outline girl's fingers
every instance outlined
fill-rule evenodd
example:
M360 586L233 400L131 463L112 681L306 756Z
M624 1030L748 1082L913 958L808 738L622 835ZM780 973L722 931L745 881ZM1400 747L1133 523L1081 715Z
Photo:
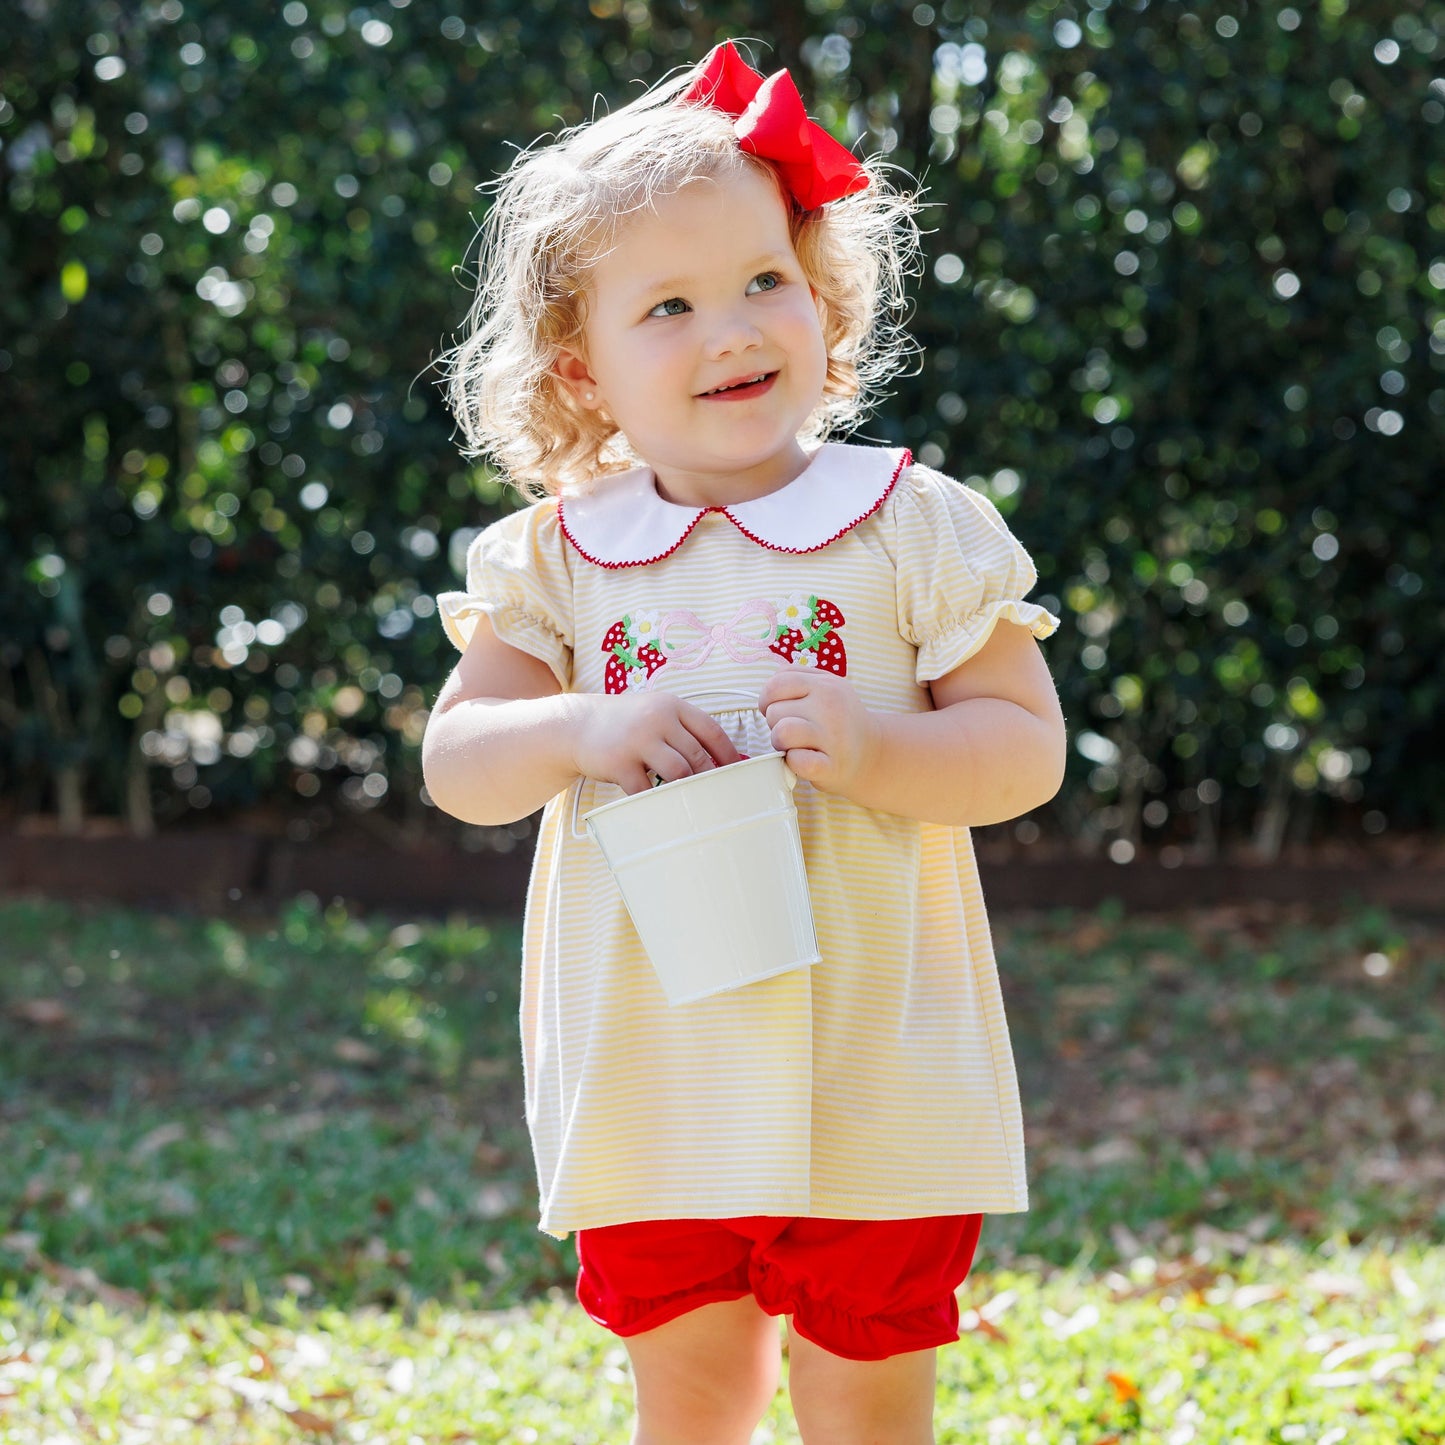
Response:
M781 668L766 681L759 693L759 706L761 710L783 701L805 698L810 695L811 689L808 673L803 669L791 666Z
M644 766L640 764L623 770L615 780L627 795L631 795L649 791L653 785L653 780Z
M690 704L683 703L679 709L679 716L689 734L700 743L713 762L720 766L739 761L742 756L719 723L709 714Z
M769 730L773 745L778 751L786 752L796 749L815 748L819 740L816 730L808 720L793 715L781 719Z
M787 764L799 778L809 782L815 782L826 772L830 761L825 753L809 749L793 749L787 751L786 758Z
M707 771L721 765L716 761L703 743L684 728L679 727L675 733L668 736L666 740L669 745L688 762L693 773Z
M809 699L802 699L787 699L771 702L763 711L763 717L770 727L775 727L787 719L807 720L813 718L815 712Z
M694 767L685 754L664 741L644 759L646 769L668 782L691 776L702 769Z

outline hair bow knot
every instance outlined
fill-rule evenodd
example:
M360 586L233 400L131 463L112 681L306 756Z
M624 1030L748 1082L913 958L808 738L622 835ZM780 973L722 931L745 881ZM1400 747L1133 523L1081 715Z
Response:
M775 165L787 190L802 208L808 211L868 187L868 175L855 156L807 116L800 94L786 68L765 78L745 62L730 40L714 48L703 60L698 78L680 98L681 102L709 105L734 118L734 131L743 150Z

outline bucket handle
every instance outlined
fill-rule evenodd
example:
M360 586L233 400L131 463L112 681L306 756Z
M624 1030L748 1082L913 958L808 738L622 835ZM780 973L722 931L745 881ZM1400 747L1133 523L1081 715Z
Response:
M695 703L704 698L724 698L739 699L745 702L750 710L756 710L756 695L734 689L708 689L689 694L679 694L682 700ZM586 781L586 777L580 777L572 787L573 797L571 811L571 832L574 839L585 840L590 836L578 827L581 795ZM784 766L790 787L794 781L794 774Z

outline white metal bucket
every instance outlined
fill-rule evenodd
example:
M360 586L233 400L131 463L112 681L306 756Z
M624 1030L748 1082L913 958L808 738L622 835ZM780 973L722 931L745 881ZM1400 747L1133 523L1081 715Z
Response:
M670 1005L684 1004L820 961L793 795L796 778L776 751L674 781L590 810L582 820L602 851Z

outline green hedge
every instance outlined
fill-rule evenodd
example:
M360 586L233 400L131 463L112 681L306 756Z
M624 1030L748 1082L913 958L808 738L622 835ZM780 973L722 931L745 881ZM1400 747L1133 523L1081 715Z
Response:
M463 464L433 364L464 316L483 184L522 142L699 55L723 34L757 36L760 64L794 66L814 111L838 133L923 175L934 203L914 327L927 355L869 427L993 495L1040 564L1039 595L1066 619L1046 645L1075 743L1065 791L1032 823L1130 855L1141 844L1194 848L1441 825L1445 809L1439 730L1445 302L1445 4L1352 3L1184 5L1168 0L890 5L812 0L805 7L614 0L449 7L425 3L235 5L219 0L25 0L0 20L0 692L0 788L17 811L125 815L134 827L263 812L302 835L342 820L413 832L438 824L420 789L419 745L428 705L453 662L431 598L456 583L469 532L508 503L485 470Z

